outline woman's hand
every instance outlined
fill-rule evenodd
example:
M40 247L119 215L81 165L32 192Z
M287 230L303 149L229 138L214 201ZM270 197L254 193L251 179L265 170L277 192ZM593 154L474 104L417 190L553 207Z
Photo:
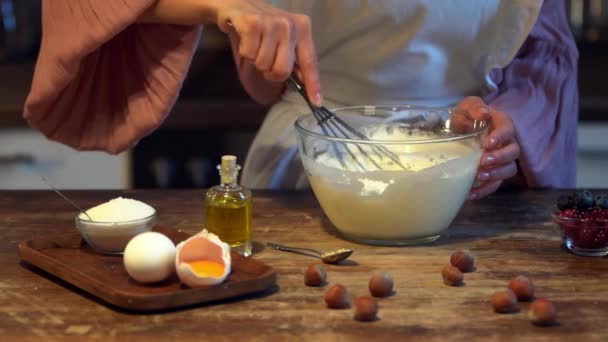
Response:
M261 0L157 0L137 20L141 22L148 22L184 25L217 24L221 30L229 35L241 80L245 88L254 99L261 103L270 104L277 100L284 89L285 81L295 68L296 72L306 88L309 97L314 104L320 105L322 100L317 58L312 37L311 21L308 16L290 13L274 7Z
M307 90L309 98L316 104L320 105L322 101L316 53L312 37L311 22L309 17L301 14L293 14L271 6L264 1L254 0L222 0L218 2L217 17L217 25L224 32L230 35L235 51L242 59L255 67L263 76L267 80L283 84L297 64L297 71Z
M515 130L512 121L508 115L485 104L482 99L475 97L467 97L456 107L467 110L474 119L489 119L490 123L488 133L483 142L484 152L481 158L480 165L475 184L469 196L471 200L482 198L496 191L503 181L515 176L517 169L516 161L520 154L520 148L515 135Z

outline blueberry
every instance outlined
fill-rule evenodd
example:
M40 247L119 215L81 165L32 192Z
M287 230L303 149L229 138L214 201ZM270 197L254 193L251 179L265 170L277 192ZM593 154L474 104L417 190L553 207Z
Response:
M557 205L558 209L561 211L562 211L573 208L573 200L571 196L561 196L558 198Z
M581 210L585 210L590 209L595 206L595 200L592 193L591 192L587 190L583 190L583 191L578 192L573 196L574 203L577 209Z
M596 205L601 208L604 209L608 209L608 195L603 195L605 196L598 196L598 198L596 200Z

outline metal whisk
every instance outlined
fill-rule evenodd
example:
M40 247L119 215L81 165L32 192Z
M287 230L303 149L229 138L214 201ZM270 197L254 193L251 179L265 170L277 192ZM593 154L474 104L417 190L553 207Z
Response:
M305 100L317 120L318 124L325 135L340 138L364 140L369 140L369 138L351 126L324 106L316 106L309 99L304 87L293 73L288 79L288 84L297 90ZM405 170L397 155L383 146L377 146L372 144L371 147L373 154L377 159L382 159L383 154ZM378 162L359 144L353 143L353 144L363 157L368 159L377 169L381 170L382 168ZM352 152L347 143L341 142L346 151L363 171L366 171L364 164L358 159L353 151ZM343 167L347 167L334 142L334 149Z

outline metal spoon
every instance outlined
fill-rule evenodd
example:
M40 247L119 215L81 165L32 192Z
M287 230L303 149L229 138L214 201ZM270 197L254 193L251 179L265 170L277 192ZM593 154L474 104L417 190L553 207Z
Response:
M350 249L342 248L330 251L324 252L308 248L296 247L292 247L274 243L270 242L266 242L266 246L276 250L286 251L319 258L325 263L329 264L333 264L346 259L354 252L354 249Z
M91 217L87 214L87 212L83 210L71 200L68 198L52 185L47 180L44 176L40 175L40 176L45 184L60 196L80 212L87 216L90 221L93 221Z

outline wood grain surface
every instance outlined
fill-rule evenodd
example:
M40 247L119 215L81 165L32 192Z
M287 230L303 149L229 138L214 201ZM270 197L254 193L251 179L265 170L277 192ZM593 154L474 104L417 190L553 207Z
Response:
M75 212L52 192L0 192L0 339L44 340L87 339L110 340L222 340L273 341L282 339L292 341L411 340L416 341L475 340L608 341L608 259L574 256L563 249L560 237L552 226L549 216L559 191L508 192L494 195L482 201L466 204L446 235L431 245L412 247L373 247L341 240L310 192L254 192L254 220L255 258L273 267L278 275L278 289L253 296L180 310L144 315L125 312L107 306L85 293L49 275L19 263L17 246L20 241L42 235L70 231ZM121 195L148 202L159 211L159 223L192 233L199 231L204 224L203 191L151 191L126 192L74 191L67 193L82 206L89 207ZM492 292L506 288L509 278L522 274L530 277L536 285L538 296L552 299L559 311L559 326L547 328L532 326L527 317L528 304L520 304L520 312L506 315L493 313L487 301ZM379 270L392 272L396 294L379 300L379 320L365 323L353 320L353 310L332 310L324 308L323 295L328 285L339 283L345 285L353 296L368 295L368 281L372 273ZM306 287L303 280L304 269L310 264L319 262L310 257L262 248L263 240L321 249L348 247L356 249L351 261L341 265L326 265L329 284L322 288ZM440 271L452 252L460 248L470 249L476 257L476 272L465 274L465 286L449 287L442 283ZM429 210L441 210L430 203Z

